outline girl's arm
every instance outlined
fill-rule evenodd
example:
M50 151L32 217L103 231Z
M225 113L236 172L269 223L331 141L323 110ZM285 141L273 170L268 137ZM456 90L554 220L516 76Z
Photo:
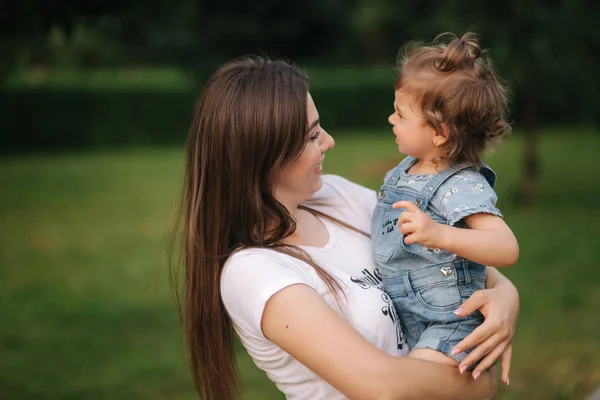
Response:
M402 201L394 204L394 208L406 208L405 212L401 213L398 222L400 231L406 235L404 241L408 244L417 243L430 248L440 248L481 264L497 266L507 266L515 264L518 260L519 252L517 240L511 230L500 217L494 215L482 213L474 214L465 218L465 222L472 229L466 229L440 224L434 221L414 204L408 201Z
M486 290L477 291L454 312L460 316L466 316L479 309L485 317L485 322L476 329L455 347L455 349L468 349L477 346L460 364L459 368L470 366L479 359L483 359L472 372L473 376L479 372L487 369L500 357L502 357L502 382L509 384L509 376L512 353L512 342L519 313L519 294L515 286L495 268L487 267Z
M268 300L262 315L261 328L265 337L283 349L349 398L357 399L483 399L492 397L496 390L496 382L492 372L484 372L476 381L468 374L461 375L456 368L408 357L393 357L372 345L327 304L311 287L303 284L295 284L284 288L275 294Z
M500 217L491 214L479 213L468 216L464 220L471 229L465 229L439 224L441 228L439 247L465 258L484 265L491 265L499 267L513 265L517 262L519 255L519 249L517 241L512 231Z

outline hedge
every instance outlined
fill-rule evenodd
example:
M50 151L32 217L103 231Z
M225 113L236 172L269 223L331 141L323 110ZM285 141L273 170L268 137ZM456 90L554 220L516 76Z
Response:
M82 149L128 145L182 144L185 140L194 103L198 94L192 90L180 89L119 89L91 90L72 88L60 90L56 88L19 88L0 91L0 154L67 149ZM386 118L392 110L393 94L388 84L373 84L368 86L345 87L337 85L311 86L311 93L318 108L323 126L331 133L372 130L381 132L389 129ZM568 124L597 123L597 113L582 109L576 99L560 98L548 98L537 108L539 125L555 123ZM512 120L519 125L524 103L517 95Z
M184 143L197 93L179 90L89 91L84 90L21 89L17 90L6 90L0 94L0 152L5 153L65 149L76 149L139 144L172 144ZM392 108L393 95L388 86L347 90L339 89L311 90L319 111L322 123L329 131L368 128L378 129L386 127L386 118Z

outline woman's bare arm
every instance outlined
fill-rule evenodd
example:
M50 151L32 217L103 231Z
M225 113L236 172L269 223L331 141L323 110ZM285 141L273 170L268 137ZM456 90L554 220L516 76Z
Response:
M261 327L265 337L283 349L349 398L356 399L483 399L494 396L496 388L496 382L492 372L485 372L477 381L467 374L461 375L456 368L412 358L391 356L371 344L326 303L311 287L301 284L287 286L269 299L263 313Z

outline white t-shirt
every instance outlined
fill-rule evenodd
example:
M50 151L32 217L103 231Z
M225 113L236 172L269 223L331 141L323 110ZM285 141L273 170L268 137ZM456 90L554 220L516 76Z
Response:
M290 285L302 283L312 287L339 313L334 299L324 282L320 279L312 267L292 257L268 249L247 249L235 253L225 264L221 280L221 293L224 304L242 343L257 366L266 372L268 376L289 400L344 399L343 395L294 358L264 337L260 327L262 316L266 302L273 294ZM345 292L346 298L344 318L360 333L375 346L394 356L406 355L408 351L395 310L389 298L381 289L381 279L373 260L370 239L326 219L321 219L329 233L329 242L322 248L303 246L316 263L340 281ZM369 233L372 213L376 203L376 192L336 176L326 174L323 178L323 186L305 205L339 219L365 232Z

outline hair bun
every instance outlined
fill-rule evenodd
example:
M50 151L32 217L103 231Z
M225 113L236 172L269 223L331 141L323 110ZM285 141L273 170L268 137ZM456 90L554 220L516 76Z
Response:
M440 72L451 72L465 68L472 68L478 58L483 57L487 54L487 50L482 50L476 34L471 32L467 32L460 39L451 33L444 33L437 36L434 40L436 42L448 36L453 38L445 47L440 59L438 61L436 67Z

